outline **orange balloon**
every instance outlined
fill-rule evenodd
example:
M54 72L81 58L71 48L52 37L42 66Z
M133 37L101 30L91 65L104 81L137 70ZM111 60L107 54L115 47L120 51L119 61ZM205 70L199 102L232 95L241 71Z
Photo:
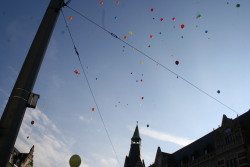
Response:
M94 109L96 108L92 108L92 111L96 110Z
M127 36L122 37L125 39L127 39Z
M103 1L98 2L101 4L99 5L103 5Z
M68 20L72 20L73 18L70 16L68 16Z

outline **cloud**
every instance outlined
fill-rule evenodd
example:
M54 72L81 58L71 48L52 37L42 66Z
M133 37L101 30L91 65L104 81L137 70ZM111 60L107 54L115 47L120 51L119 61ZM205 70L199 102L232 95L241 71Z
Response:
M148 128L141 128L140 131L141 134L148 136L155 139L165 141L174 143L181 146L185 146L189 144L194 141L184 138L175 136L168 134L167 134L163 132L156 131Z
M14 68L11 66L6 67L16 76L18 76L18 71Z
M8 91L3 90L5 89L0 88L0 92L6 96L7 97L11 96L10 95L10 94L6 92Z
M117 164L117 160L113 158L101 158L100 161L103 166L115 166Z
M85 117L81 116L78 118L83 121L85 119L83 118Z
M69 159L71 155L70 146L73 142L72 143L72 139L66 140L62 133L56 126L41 110L37 109L32 110L28 109L25 114L18 136L15 147L20 151L25 153L29 152L29 150L34 144L34 167L44 166L49 167L59 166L64 167L69 167ZM88 165L82 162L81 167L88 167ZM34 125L31 125L31 120L35 121ZM84 157L81 158L84 159Z
M98 162L99 165L97 166L110 167L114 167L118 166L118 161L114 158L110 157L106 157L103 155L98 154L94 153L95 154L92 154L94 160L95 158L96 162Z

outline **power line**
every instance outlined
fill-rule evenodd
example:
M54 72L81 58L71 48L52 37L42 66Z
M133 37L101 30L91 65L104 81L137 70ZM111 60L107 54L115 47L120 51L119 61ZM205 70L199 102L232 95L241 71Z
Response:
M147 58L156 63L168 71L184 81L185 82L187 83L198 90L199 91L216 101L225 107L237 114L239 113L224 103L214 97L208 93L191 82L186 79L169 68L162 64L157 61L142 51L138 49L132 45L122 39L116 35L117 34L112 33L105 28L101 26L84 15L76 10L66 5L67 7L73 11L78 14L82 17L95 25L111 35L115 38L119 40L129 46L133 49L140 53Z
M79 53L77 49L74 41L70 30L65 18L63 11L64 10L61 10L63 17L65 23L71 39L75 52L78 58L79 62L81 66L81 68L84 74L84 76L87 82L87 84L91 93L93 99L99 115L101 119L101 121L103 125L106 132L106 133L111 145L114 152L119 165L121 167L117 154L115 150L115 148L113 144L110 136L108 131L104 120L101 113L97 102L91 87L87 76L85 71L83 67L83 64L80 57Z

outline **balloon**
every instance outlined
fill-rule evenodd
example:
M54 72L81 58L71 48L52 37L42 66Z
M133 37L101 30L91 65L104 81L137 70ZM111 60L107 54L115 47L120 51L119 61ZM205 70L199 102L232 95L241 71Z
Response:
M175 18L174 16L172 19L173 21L177 19Z
M237 4L236 7L239 8L240 6L240 4Z
M128 33L131 35L134 33L131 31Z
M73 18L70 16L68 16L68 20L72 20Z
M116 4L119 4L119 1L116 1Z
M218 90L217 92L219 95L220 91L220 90Z
M200 14L199 13L196 17L197 20L199 18L203 15Z
M74 70L74 73L78 75L80 75L80 73L76 70Z
M208 33L208 30L205 30L205 33Z
M92 108L92 111L96 110L94 109L96 108Z
M102 5L103 5L103 1L100 1L99 4Z
M141 97L142 101L144 98L145 97Z
M175 61L175 64L178 65L179 63L179 61Z
M140 64L143 64L142 60L141 62L140 60Z
M149 124L147 124L147 127L149 127Z
M31 124L33 125L35 123L32 119Z
M142 78L140 81L143 82Z
M165 19L161 18L160 17L160 21L163 21Z
M125 39L127 39L127 36L122 37Z
M183 23L180 27L183 29L185 26Z
M150 35L150 38L153 38L153 35Z
M152 12L155 10L152 8L149 10Z
M75 154L76 155L71 156L70 160L69 161L70 167L79 167L81 163L81 159L80 156Z

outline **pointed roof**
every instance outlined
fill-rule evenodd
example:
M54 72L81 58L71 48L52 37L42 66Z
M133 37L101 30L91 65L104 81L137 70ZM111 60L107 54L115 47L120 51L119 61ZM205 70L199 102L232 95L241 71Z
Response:
M139 133L138 125L137 125L134 132L133 137L132 136L131 140L137 142L141 141L141 139Z

